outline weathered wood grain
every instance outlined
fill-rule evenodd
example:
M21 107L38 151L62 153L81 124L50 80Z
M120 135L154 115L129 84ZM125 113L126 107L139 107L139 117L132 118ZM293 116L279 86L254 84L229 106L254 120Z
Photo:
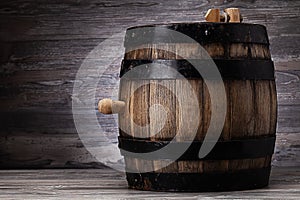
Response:
M275 74L276 78L276 82L278 99L278 103L280 106L299 105L300 103L300 90L299 92L300 84L300 70L278 70ZM299 64L299 69L300 69L300 62Z
M299 133L277 133L277 136L275 150L275 156L273 156L273 163L271 163L275 166L299 166L300 162L300 153L299 146L300 140ZM293 160L290 160L291 157L293 157Z
M84 169L68 170L4 170L0 171L0 198L5 199L65 199L67 198L78 199L164 199L196 200L197 199L299 199L300 193L300 172L298 168L273 168L270 180L270 185L266 188L255 190L251 190L227 192L203 193L187 193L165 192L154 192L133 190L127 189L127 184L123 173L107 170L92 169L88 170Z
M0 143L0 155L1 167L68 167L67 163L73 163L73 167L82 166L93 167L98 166L93 164L96 160L83 148L74 148L77 144L78 138L72 117L71 106L72 92L75 76L83 60L92 49L107 38L118 32L124 31L127 27L146 24L175 22L198 21L204 20L204 15L209 7L216 6L221 8L230 7L239 7L246 22L266 25L270 40L271 55L275 63L276 75L276 83L279 103L277 132L289 141L299 141L300 125L300 77L300 40L299 17L300 1L285 1L267 0L249 1L245 0L215 1L198 1L194 0L178 1L141 0L137 2L127 1L100 1L96 0L82 1L73 0L63 1L43 1L22 0L18 1L0 1L0 8ZM115 63L100 80L97 98L110 97L113 86L118 81L119 65L121 60L116 58ZM295 165L295 161L299 153L299 142L292 145L294 153L286 153L291 147L282 140L279 144L282 150L276 153L275 158L279 160L273 163L277 165ZM112 133L111 140L116 142L117 124L112 117L98 114L99 120L105 129ZM96 58L90 61L96 65L100 60ZM22 159L20 155L24 153L24 148L27 158ZM42 151L43 147L49 150Z

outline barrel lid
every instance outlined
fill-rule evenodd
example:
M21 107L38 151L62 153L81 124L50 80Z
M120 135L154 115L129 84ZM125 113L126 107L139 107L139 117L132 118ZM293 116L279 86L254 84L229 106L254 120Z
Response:
M127 29L125 37L124 46L129 47L146 44L169 43L179 43L173 35L172 37L172 32L165 31L163 30L168 29L179 32L188 36L196 41L202 45L212 43L249 43L264 44L269 45L269 42L266 27L262 25L258 24L242 23L226 23L204 22L190 22L186 23L177 23L161 24L157 24L138 26L131 27Z

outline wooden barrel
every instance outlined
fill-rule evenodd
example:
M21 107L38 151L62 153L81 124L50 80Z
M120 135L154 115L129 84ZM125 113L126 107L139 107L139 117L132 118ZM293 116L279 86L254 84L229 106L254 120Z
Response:
M260 25L237 23L212 23L203 22L199 23L184 23L135 27L128 29L125 39L125 47L126 51L121 69L120 78L124 77L130 71L139 65L160 62L177 70L186 78L198 97L200 115L199 126L195 138L190 138L183 132L179 133L177 127L182 117L178 111L178 102L175 95L167 88L173 88L176 93L189 97L189 92L184 90L182 77L172 75L158 76L154 75L161 73L146 73L139 79L122 78L120 84L119 99L124 102L129 112L119 114L119 123L120 127L126 127L127 133L120 128L119 145L120 149L133 152L147 152L165 146L177 133L181 136L176 142L179 148L182 142L193 140L190 147L180 158L165 167L164 164L169 160L164 155L148 158L135 157L124 154L127 171L127 180L130 188L145 190L168 191L218 191L260 188L268 185L271 165L271 158L274 150L277 112L277 104L273 62L271 60L268 37L265 26ZM227 111L224 126L219 140L209 154L203 158L198 158L198 153L210 123L211 115L211 103L209 91L203 79L191 65L189 59L203 59L199 46L189 42L178 42L172 39L172 35L160 28L165 28L185 34L200 44L213 59L217 66L224 82L227 99ZM167 111L167 116L149 115L149 107L155 104L161 104ZM158 133L154 133L161 120L167 121ZM140 28L151 27L154 31L140 31ZM145 168L150 168L149 172L143 172ZM133 127L133 123L140 125ZM149 125L146 129L140 128ZM169 87L164 87L163 83Z

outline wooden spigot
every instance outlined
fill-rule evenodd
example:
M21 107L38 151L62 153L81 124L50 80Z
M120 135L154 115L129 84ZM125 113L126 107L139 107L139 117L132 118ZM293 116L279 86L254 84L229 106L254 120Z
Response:
M238 23L242 22L242 16L241 16L239 8L226 8L221 14L220 9L209 9L206 14L205 17L205 18L207 22L225 22L234 23Z
M116 101L109 99L105 98L107 99L103 99L98 102L98 108L99 112L103 113L104 114L109 114L122 113L124 110L125 106L125 102L121 101Z

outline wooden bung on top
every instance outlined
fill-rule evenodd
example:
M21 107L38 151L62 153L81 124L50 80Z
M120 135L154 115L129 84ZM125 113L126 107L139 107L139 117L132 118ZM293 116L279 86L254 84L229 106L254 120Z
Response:
M220 9L215 8L213 9L209 9L206 14L205 17L206 21L209 22L224 22L235 23L239 23L243 20L242 19L239 8L226 8L221 14Z

